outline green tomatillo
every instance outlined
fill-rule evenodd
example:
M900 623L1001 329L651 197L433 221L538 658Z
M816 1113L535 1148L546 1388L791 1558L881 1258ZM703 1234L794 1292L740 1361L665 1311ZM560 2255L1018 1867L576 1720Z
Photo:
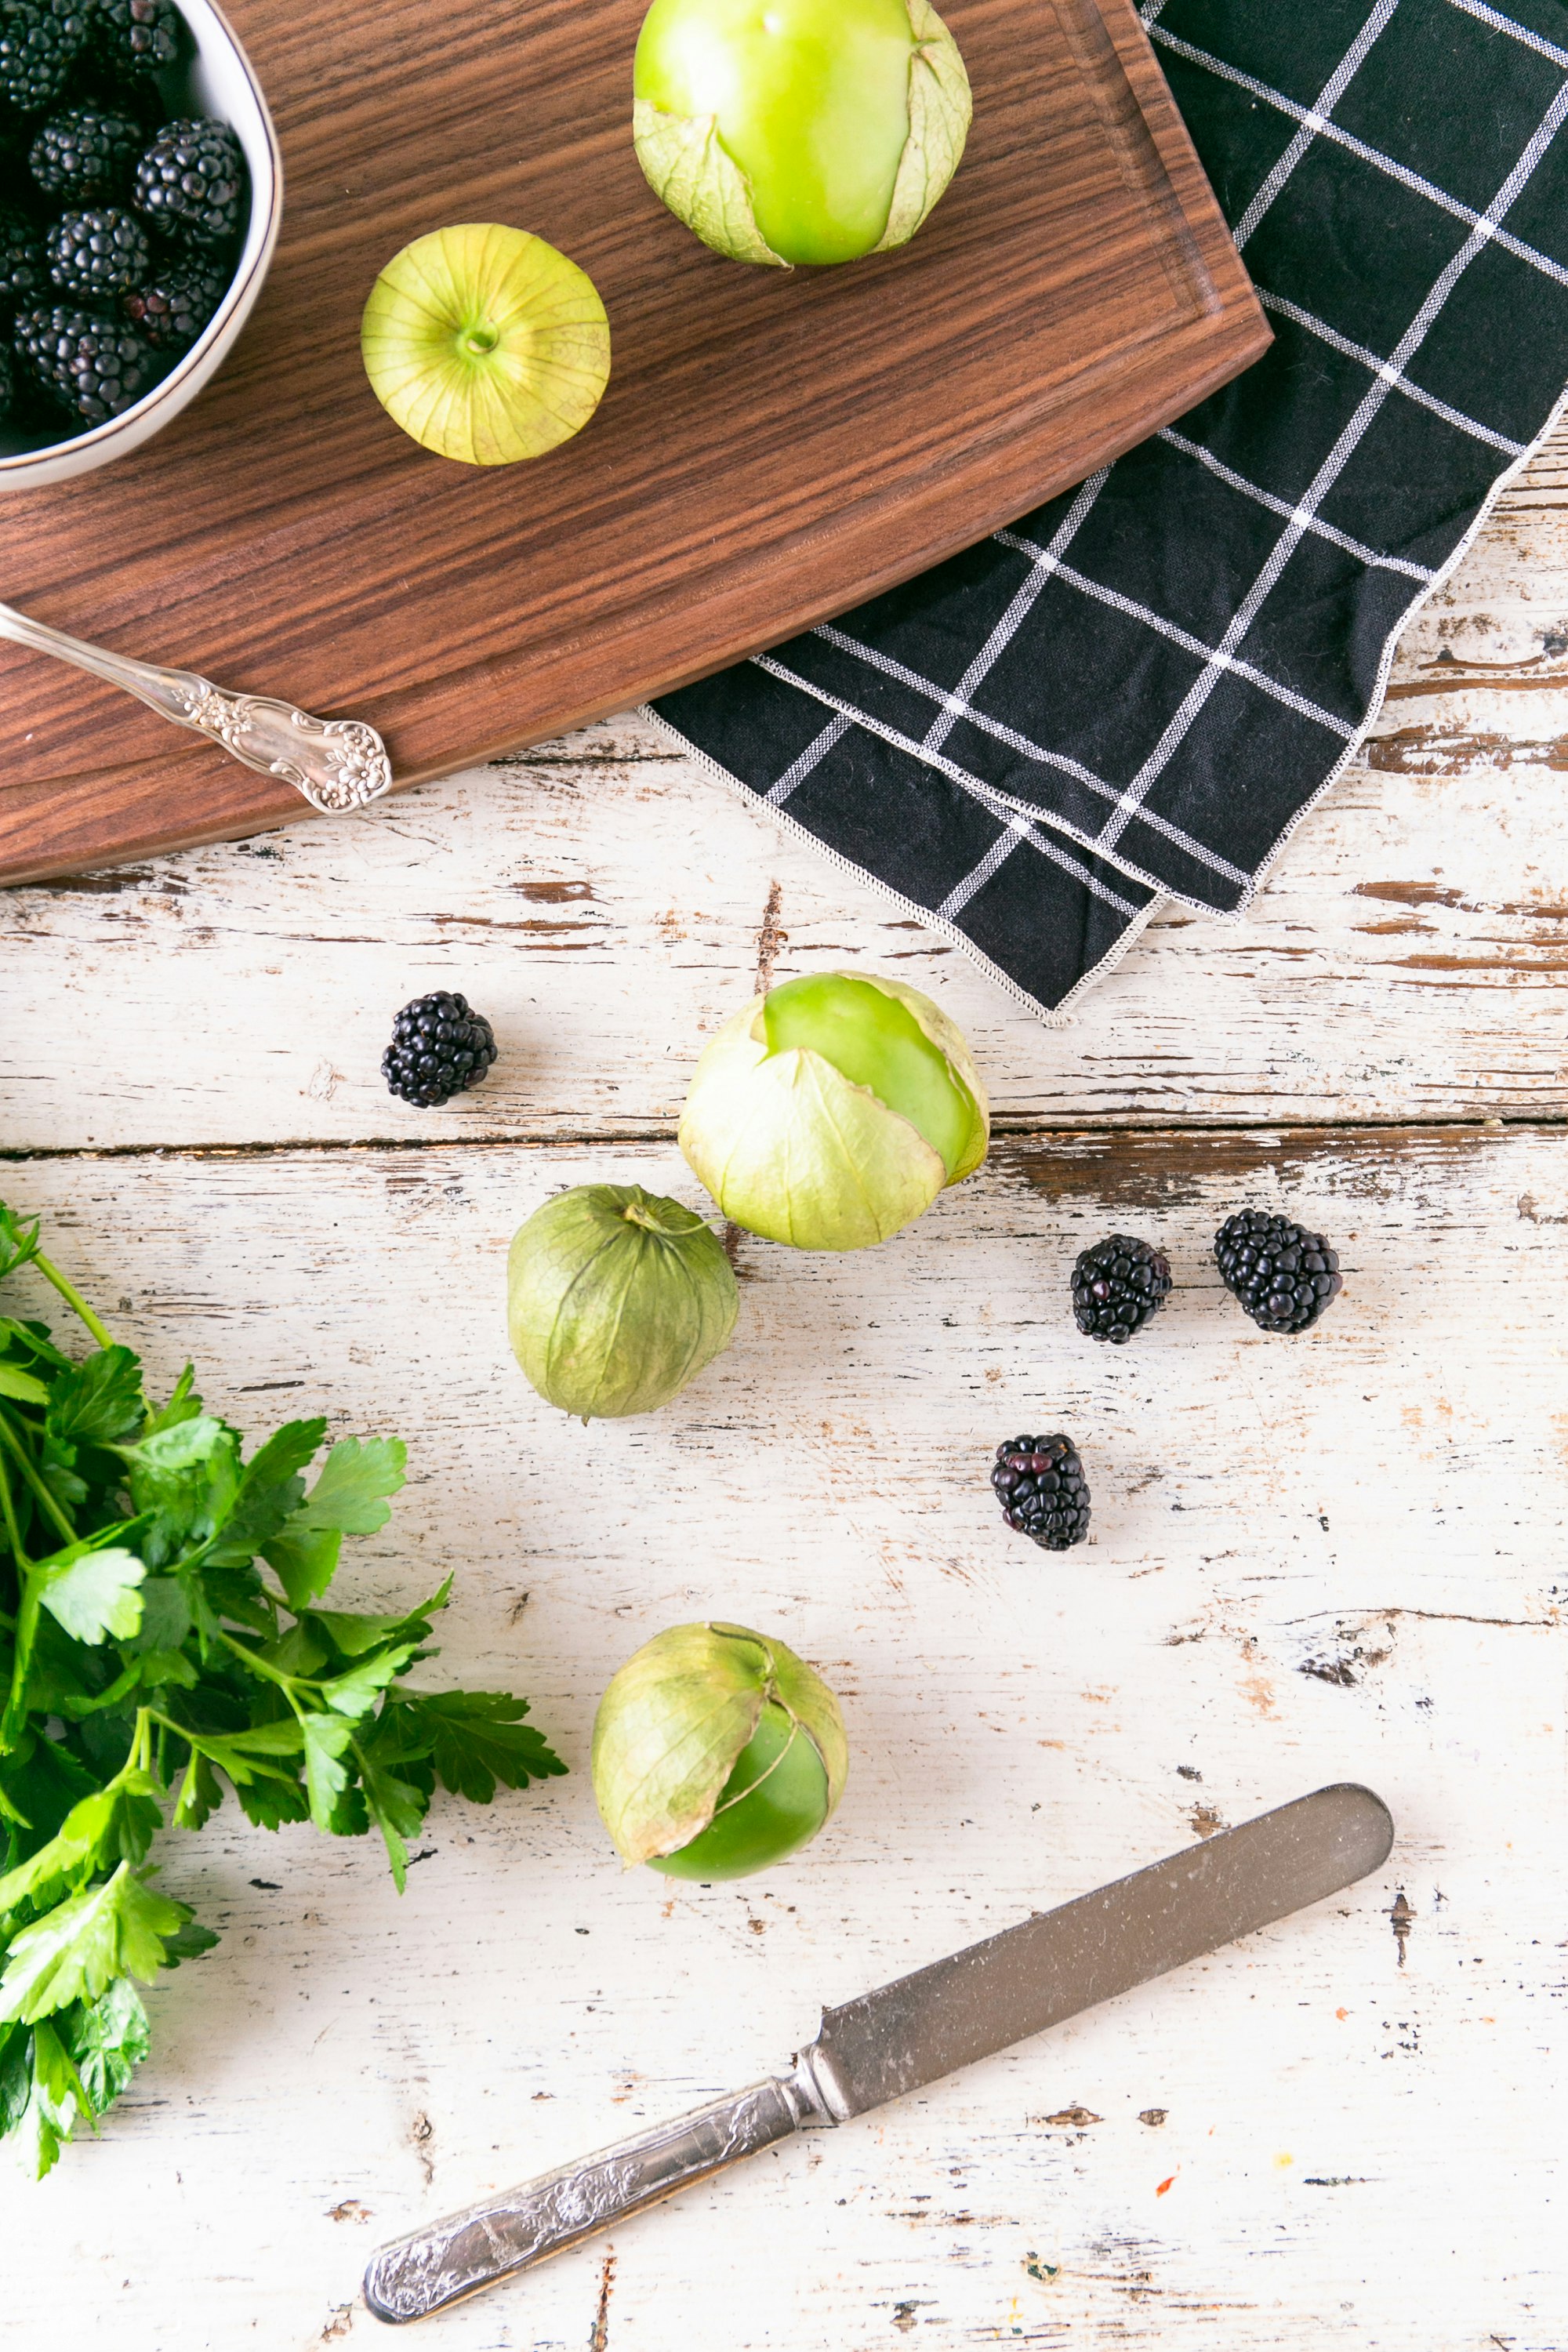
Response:
M634 67L634 140L643 171L660 199L707 244L730 258L771 266L840 263L907 243L943 193L963 154L972 112L970 85L957 45L928 0L653 0L640 32Z
M736 1013L711 1039L699 1061L679 1125L679 1148L728 1218L763 1237L810 1249L847 1250L884 1241L925 1211L943 1188L971 1174L984 1160L990 1133L984 1084L956 1025L922 992L885 976L826 972L790 981Z
M617 1851L628 1867L644 1862L666 1874L708 1882L743 1876L782 1861L816 1835L837 1804L847 1773L847 1746L837 1701L816 1672L782 1643L734 1624L714 1622L677 1626L647 1642L615 1675L600 1703L592 1737L592 1774L596 1801Z
M545 1202L520 1227L510 1245L508 1272L509 1337L518 1362L545 1401L581 1419L623 1417L652 1411L668 1402L731 1342L738 1309L736 1279L721 1244L702 1217L671 1200L647 1195L639 1186L578 1186Z

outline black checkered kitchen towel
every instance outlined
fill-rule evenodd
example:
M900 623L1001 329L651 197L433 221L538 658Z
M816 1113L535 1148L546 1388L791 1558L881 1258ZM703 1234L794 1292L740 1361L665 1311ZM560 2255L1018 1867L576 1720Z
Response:
M1147 0L1143 18L1276 333L1274 347L1243 376L1113 466L938 569L755 659L661 700L656 713L712 768L946 933L1047 1017L1121 952L1164 893L1207 910L1238 911L1295 822L1350 760L1377 704L1400 625L1460 557L1498 489L1546 433L1568 374L1568 6L1548 0Z

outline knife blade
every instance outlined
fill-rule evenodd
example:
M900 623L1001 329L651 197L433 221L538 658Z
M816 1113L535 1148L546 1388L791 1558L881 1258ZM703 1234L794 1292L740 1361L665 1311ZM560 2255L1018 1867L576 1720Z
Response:
M1348 1782L1320 1790L825 2012L817 2039L796 2055L793 2069L420 2230L380 2250L364 2273L364 2299L374 2316L392 2323L413 2320L565 2250L616 2221L810 2125L837 2125L999 2051L1342 1889L1380 1866L1391 1849L1394 1829L1387 1808L1370 1790Z

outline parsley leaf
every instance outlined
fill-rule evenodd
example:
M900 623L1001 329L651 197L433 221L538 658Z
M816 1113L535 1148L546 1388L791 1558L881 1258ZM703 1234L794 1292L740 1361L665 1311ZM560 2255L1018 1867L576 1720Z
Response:
M40 1601L67 1633L86 1643L97 1644L111 1635L123 1640L140 1631L142 1606L140 1589L147 1571L144 1561L122 1547L96 1548L99 1538L74 1545L37 1567Z
M165 1944L189 1918L186 1908L154 1892L122 1862L110 1879L65 1900L12 1937L0 1986L0 2021L35 2022L80 1998L96 2000L117 1975L151 1979L166 1961Z
M146 1418L139 1358L127 1347L117 1346L98 1351L58 1373L47 1395L46 1435L62 1447L87 1444L108 1446L132 1436Z
M97 2002L79 2005L61 2015L60 2029L93 2115L102 2115L127 2086L134 2068L147 2054L151 2040L146 2011L129 1978L116 1978Z
M342 1761L353 1738L352 1724L342 1717L314 1711L302 1719L306 1781L311 1817L322 1832L333 1832L333 1811L348 1788L349 1772Z
M393 1679L403 1672L416 1654L416 1643L402 1643L361 1660L352 1670L319 1685L321 1696L331 1709L352 1718L366 1714Z
M365 1614L315 1609L309 1611L309 1622L323 1630L335 1648L344 1656L358 1656L385 1642L405 1638L422 1643L428 1635L434 1615L447 1605L453 1579L448 1575L435 1595L403 1614Z
M376 1533L391 1515L386 1498L399 1491L405 1482L405 1447L400 1440L347 1438L335 1444L306 1500L284 1521L281 1531L260 1548L279 1576L291 1607L301 1610L325 1591L337 1569L342 1534Z
M453 1793L484 1805L491 1801L498 1781L510 1788L526 1787L531 1780L563 1774L566 1769L538 1731L520 1719L529 1712L527 1703L503 1693L454 1692L399 1697L400 1733L425 1740L443 1784Z
M85 1867L142 1859L163 1821L158 1789L146 1771L128 1769L104 1788L82 1798L73 1808L54 1837L0 1880L0 1916L14 1911L22 1900L36 1901L41 1892L55 1890Z
M262 1446L245 1467L234 1507L208 1557L219 1566L247 1563L276 1536L299 1508L304 1494L302 1473L319 1450L328 1427L324 1416L285 1424Z

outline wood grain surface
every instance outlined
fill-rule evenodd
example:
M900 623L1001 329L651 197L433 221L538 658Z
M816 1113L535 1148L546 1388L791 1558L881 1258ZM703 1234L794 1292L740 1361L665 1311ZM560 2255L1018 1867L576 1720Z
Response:
M479 0L438 15L423 0L303 13L289 0L236 0L235 19L271 101L286 162L286 221L268 289L215 387L150 445L90 478L0 500L0 575L6 601L87 639L380 728L402 782L442 774L722 666L914 572L1092 470L1234 373L1266 345L1268 332L1129 0L953 0L952 17L976 92L971 147L952 189L911 247L837 271L748 270L709 253L664 210L644 182L630 144L630 62L643 0ZM378 408L359 364L358 316L379 268L410 237L457 219L501 219L542 234L590 271L610 311L615 364L606 400L582 436L542 459L510 469L465 468L418 450ZM0 647L0 881L254 830L296 814L297 798L78 673Z
M385 2235L752 2077L784 2059L831 2001L1330 1778L1364 1777L1391 1801L1400 1834L1387 1871L1331 1904L840 2133L803 2139L409 2336L441 2352L1566 2352L1563 2143L1568 973L1568 437L1512 488L1465 565L1407 636L1377 734L1237 924L1166 914L1058 1033L1016 1014L957 956L622 721L342 822L0 895L0 1192L58 1220L59 1251L165 1380L194 1354L213 1404L252 1431L320 1405L339 1430L397 1429L410 1441L412 1484L352 1572L367 1607L457 1579L439 1674L525 1690L573 1776L479 1811L438 1799L401 1902L369 1846L247 1830L227 1808L200 1837L162 1840L163 1883L222 1927L218 1950L155 1991L153 2054L127 2099L41 2188L0 2176L5 2352L101 2337L126 2352L338 2352L389 2343L357 2298L365 2252ZM586 1433L538 1406L507 1357L498 1297L510 1231L554 1186L595 1176L697 1195L670 1139L697 1044L765 972L865 965L929 986L969 1029L1001 1113L991 1167L889 1248L832 1262L742 1242L737 1344L665 1413ZM594 1705L611 1670L650 1632L710 1607L777 1626L841 1692L855 1758L841 1812L798 1864L707 1892L616 1868L584 1770ZM1289 1342L1257 1334L1220 1292L1206 1244L1223 1213L1246 1201L1288 1204L1341 1242L1348 1288L1318 1333ZM462 987L496 1019L503 1055L485 1088L437 1115L389 1103L374 1067L394 1007L436 984ZM990 1447L1042 1418L1078 1435L1095 1496L1091 1541L1057 1559L1006 1537L984 1485ZM1160 1319L1125 1351L1077 1340L1063 1304L1073 1252L1118 1227L1166 1242L1177 1286Z

